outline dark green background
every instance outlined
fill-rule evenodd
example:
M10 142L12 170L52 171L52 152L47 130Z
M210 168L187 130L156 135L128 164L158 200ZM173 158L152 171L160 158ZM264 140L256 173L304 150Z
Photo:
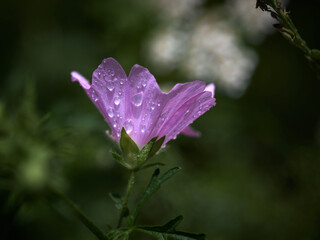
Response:
M91 1L31 0L27 1L8 1L1 3L0 72L1 76L0 101L0 175L1 239L96 239L75 217L62 202L47 193L47 186L53 184L61 188L103 229L107 230L107 223L115 225L118 213L108 196L109 191L123 193L129 173L112 159L109 150L114 146L103 132L108 128L100 114L78 85L70 82L70 71L77 70L89 78L103 58L112 56L118 60L127 73L133 65L137 63L146 67L152 72L158 72L141 54L146 37L157 25L157 13L145 7L143 1L118 0L114 1L95 0ZM260 60L247 91L238 99L230 98L217 88L217 106L195 122L193 126L203 133L200 139L179 136L177 140L170 142L166 150L154 159L167 163L163 170L176 166L182 166L182 171L156 194L145 207L142 214L138 220L140 224L162 224L181 213L185 218L181 226L182 230L207 233L208 239L320 239L320 83L301 53L276 33L254 46ZM289 7L293 19L301 34L312 48L320 47L320 18L318 1L291 0ZM143 189L153 171L149 170L138 174L134 193L131 200L135 199ZM166 75L155 76L160 84L186 81L186 76L174 72ZM206 4L207 9L214 8L220 1L211 1ZM132 239L151 239L144 236L137 236Z

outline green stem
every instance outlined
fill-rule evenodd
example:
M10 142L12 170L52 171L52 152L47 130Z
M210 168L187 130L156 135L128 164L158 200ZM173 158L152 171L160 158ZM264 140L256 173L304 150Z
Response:
M109 240L109 239L102 230L95 225L79 208L76 204L65 195L62 193L56 190L53 190L54 193L58 196L72 209L74 213L83 224L99 239L102 240Z
M133 174L135 173L134 170L132 170L128 182L126 193L122 203L120 215L119 220L117 226L118 229L121 226L123 218L125 215L127 211L127 205L129 196L131 192L131 190L134 184L135 175Z
M282 26L278 27L279 32L296 47L300 49L304 54L306 58L309 62L311 66L317 74L317 75L320 80L320 63L319 58L317 55L320 51L316 49L311 50L304 39L300 35L297 29L289 15L289 12L282 8L280 0L257 0L257 4L263 11L267 11L271 13L273 17L277 19Z

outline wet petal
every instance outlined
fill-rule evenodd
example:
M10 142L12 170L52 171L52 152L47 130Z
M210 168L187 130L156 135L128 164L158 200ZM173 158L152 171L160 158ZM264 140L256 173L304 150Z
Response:
M125 96L124 92L127 79L126 75L120 64L113 58L108 58L103 60L101 64L98 67L93 73L92 80L92 88L94 89L98 99L99 100L94 103L102 105L101 109L98 107L108 125L110 126L112 134L116 140L119 140L120 134L121 129L124 122L125 104Z
M211 92L204 91L195 96L183 103L166 123L159 133L159 137L166 136L165 143L171 140L176 138L176 136L180 133L196 119L211 108L215 103L215 99L212 97Z
M165 98L165 94L161 92L161 91L153 75L149 71L149 70L139 65L135 65L131 70L129 75L128 80L126 95L128 96L126 104L126 119L130 120L132 124L129 124L130 129L129 135L137 144L140 147L146 144L153 137L152 132L161 114L163 107L163 102ZM125 127L128 133L128 130L125 125Z
M201 133L195 130L190 126L187 126L181 133L187 136L194 137L200 137Z
M76 72L72 72L72 81L78 81L92 101L100 111L111 129L111 135L108 131L108 135L114 140L119 142L121 129L123 126L129 135L137 144L140 148L156 136L161 137L166 135L165 143L176 137L180 132L190 136L199 136L199 133L193 130L189 125L197 118L215 105L214 92L214 85L210 83L207 87L204 82L198 81L175 85L173 89L167 94L161 91L153 75L145 68L136 64L131 70L128 78L119 63L111 57L103 60L97 69L93 72L92 81L92 85L82 76Z

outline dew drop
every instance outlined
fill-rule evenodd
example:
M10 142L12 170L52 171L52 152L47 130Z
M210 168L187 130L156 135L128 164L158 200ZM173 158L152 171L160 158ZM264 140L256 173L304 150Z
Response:
M162 105L159 103L156 105L159 107Z
M124 81L122 80L120 80L120 85L123 85L124 83Z
M118 96L116 98L115 96L114 103L115 105L119 105L121 100L120 99Z
M156 106L154 102L152 102L151 105L151 110L154 110Z
M108 116L111 118L115 115L114 114L113 108L110 107L107 111Z
M145 131L145 125L141 125L141 133L144 133Z
M106 83L107 88L109 91L113 91L113 90L115 87L113 82L109 81L107 82Z
M146 87L147 83L147 80L145 79L143 79L141 83L142 86L145 87Z
M166 114L164 112L161 116L161 121L164 121L166 117Z
M133 124L131 120L127 120L126 122L125 120L124 126L126 130L126 131L129 135L130 131L131 133L133 129Z
M108 75L113 77L115 75L113 70L109 69L108 68L107 73Z
M95 103L96 102L99 100L99 99L95 91L93 91L91 95L91 96Z
M136 106L138 107L141 106L142 102L142 94L141 93L134 95L132 98L132 103Z

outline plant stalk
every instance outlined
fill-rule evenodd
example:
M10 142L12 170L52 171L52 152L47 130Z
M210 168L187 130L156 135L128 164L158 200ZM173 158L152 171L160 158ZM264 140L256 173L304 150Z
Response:
M61 192L56 190L53 190L54 194L58 196L72 209L74 213L83 224L99 239L102 240L109 240L109 239L102 230L95 225L80 209L74 202Z
M123 218L124 218L128 210L127 209L127 205L128 201L132 188L134 184L135 177L135 173L134 170L132 170L128 182L126 193L122 203L120 215L119 220L117 226L118 229L121 226Z

